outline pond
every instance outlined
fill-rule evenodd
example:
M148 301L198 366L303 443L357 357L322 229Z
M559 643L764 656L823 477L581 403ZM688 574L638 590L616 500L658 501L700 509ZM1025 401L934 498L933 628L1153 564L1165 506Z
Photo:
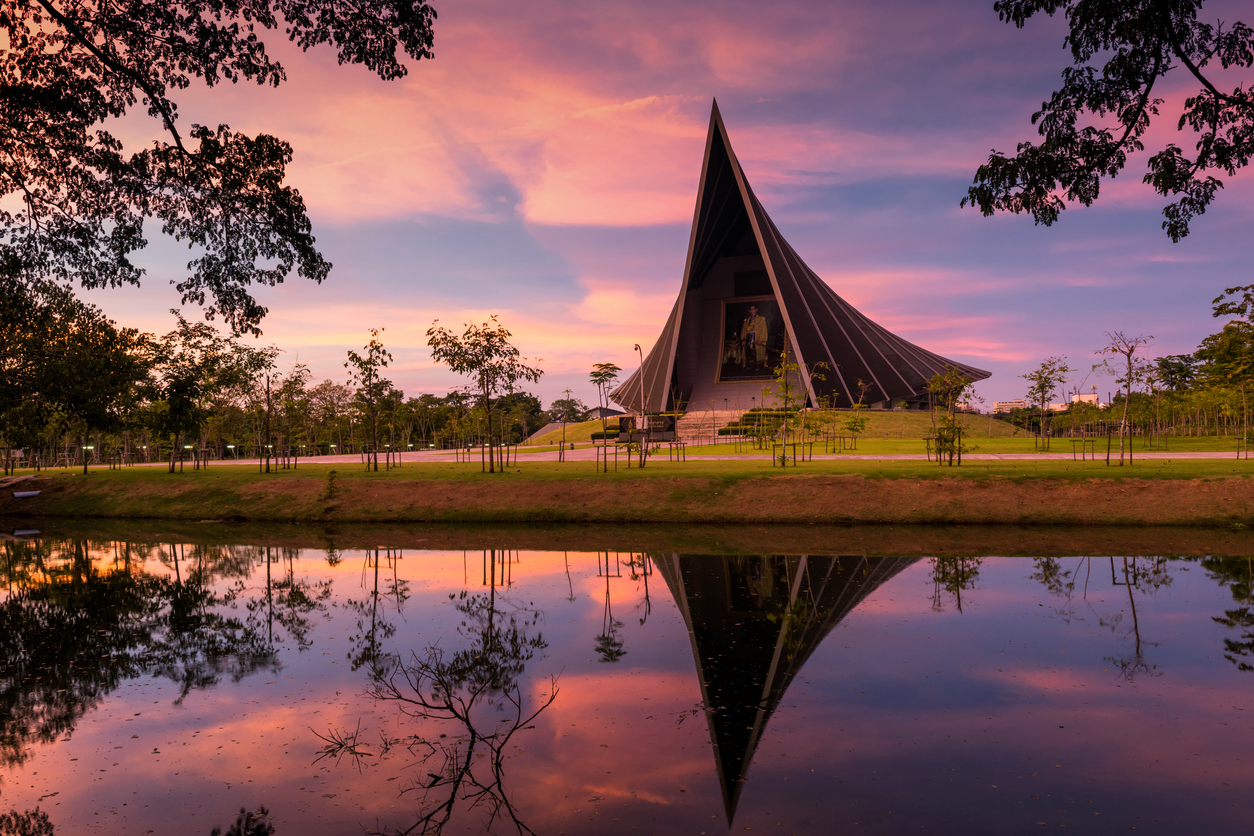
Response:
M682 537L667 551L665 535L616 535L608 551L589 533L582 549L537 547L537 536L519 537L520 548L470 546L381 529L338 539L216 529L212 536L184 532L20 534L3 542L0 614L0 812L47 814L41 833L207 834L261 808L278 836L365 833L635 833L1018 832L1040 827L1095 833L1240 831L1248 826L1254 789L1254 661L1253 548L1229 534L1220 549L1148 550L1142 534L1134 554L1085 554L1070 547L1035 556L955 549L965 532L883 535L901 554L866 548L878 534L823 530L771 537L797 554L693 553Z

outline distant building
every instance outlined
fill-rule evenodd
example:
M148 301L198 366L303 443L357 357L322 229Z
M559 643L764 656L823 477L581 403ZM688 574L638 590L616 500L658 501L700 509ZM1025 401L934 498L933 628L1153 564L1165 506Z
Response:
M862 314L825 284L787 243L755 195L733 151L718 108L712 109L684 272L677 299L657 341L628 379L609 395L613 401L635 413L660 413L692 404L697 409L744 409L758 403L784 357L796 367L796 381L804 403L845 408L854 404L882 408L927 404L927 381L953 367L970 382L986 379L991 373L939 355L906 341Z
M993 410L994 414L1007 413L1017 409L1025 409L1030 406L1025 399L1016 399L1009 401L1000 401L994 402L994 406Z
M1109 404L1101 403L1095 385L1090 393L1072 393L1071 400L1072 403L1086 403L1101 408L1109 407Z
M606 407L598 407L588 410L583 417L584 421L593 420L607 419L621 416L627 414L622 411Z

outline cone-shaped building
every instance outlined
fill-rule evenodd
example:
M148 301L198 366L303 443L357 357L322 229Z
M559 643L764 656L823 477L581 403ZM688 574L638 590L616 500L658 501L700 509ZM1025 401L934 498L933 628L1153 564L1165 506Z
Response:
M650 556L665 581L688 627L729 827L754 754L768 721L796 674L828 633L870 593L914 562L915 558L842 556L731 556L670 554Z
M880 327L839 297L806 265L783 238L755 196L737 160L715 102L712 111L683 280L678 297L660 336L642 365L609 397L631 411L661 412L692 404L699 409L728 400L746 407L771 378L786 344L801 370L802 384L812 403L846 407L859 400L859 380L867 387L861 403L886 406L922 397L927 380L951 365L973 380L988 378L990 373L929 352ZM819 375L809 375L820 362L828 365Z

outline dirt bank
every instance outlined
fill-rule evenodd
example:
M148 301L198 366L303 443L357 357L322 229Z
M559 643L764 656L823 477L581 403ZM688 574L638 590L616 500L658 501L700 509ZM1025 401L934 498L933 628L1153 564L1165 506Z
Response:
M332 499L325 499L326 481L312 475L266 480L240 476L185 480L40 477L7 487L0 496L0 515L11 517L74 517L183 520L213 519L309 522L713 523L728 524L985 524L1167 526L1210 526L1254 523L1254 478L1057 480L1040 478L877 479L861 475L713 476L613 480L585 478L521 482L507 476L468 480L369 478L343 480ZM12 490L40 490L38 498L13 499Z

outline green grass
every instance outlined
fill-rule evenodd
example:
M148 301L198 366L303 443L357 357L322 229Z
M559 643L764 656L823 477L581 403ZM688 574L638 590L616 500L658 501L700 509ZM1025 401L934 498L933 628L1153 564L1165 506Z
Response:
M208 470L169 474L162 467L100 468L83 477L80 470L48 471L44 480L28 484L43 491L42 497L21 501L0 493L0 516L159 518L193 520L304 520L315 523L422 519L427 521L549 523L596 520L620 522L727 522L728 505L719 495L759 496L753 482L782 478L762 488L777 497L795 489L805 493L807 479L825 476L858 476L857 482L829 482L815 488L824 496L822 512L839 516L839 498L845 490L901 495L912 503L912 484L873 487L876 480L990 482L1028 487L1025 496L1039 497L1041 490L1069 483L1089 483L1101 498L1104 484L1118 489L1124 480L1226 481L1254 476L1254 462L1231 459L1142 460L1133 466L1107 467L1104 463L1041 459L968 462L961 467L938 467L925 461L829 460L780 469L765 457L747 460L692 459L681 463L654 456L645 469L620 467L617 472L597 473L593 462L523 462L499 474L482 473L479 463L411 463L390 471L366 471L359 465L304 463L297 469L259 475L254 465L215 465ZM956 499L953 510L940 506L902 513L899 523L960 520L966 522L1007 521L990 510ZM1181 524L1241 521L1216 501L1212 512L1193 508L1181 512ZM336 470L338 493L329 503L323 495L329 470ZM1047 509L1034 511L1033 522L1058 522ZM883 522L895 512L874 510L866 521ZM1200 498L1187 484L1181 497ZM803 507L783 504L781 514ZM1102 524L1111 520L1099 517L1084 524Z
M568 424L565 428L565 437L562 429L558 428L543 434L528 442L526 446L529 449L536 446L555 445L561 442L564 438L566 442L591 443L591 433L602 431L602 423L600 419L593 421L588 421L575 424ZM611 423L617 426L617 419L612 419L606 423Z
M923 460L870 460L850 458L804 462L799 467L775 468L766 454L750 460L716 460L691 457L685 462L669 462L664 453L651 456L645 469L626 468L626 456L620 457L618 472L597 473L594 461L521 461L501 474L484 474L477 459L469 463L441 462L408 463L389 471L369 472L359 465L303 463L295 470L283 470L270 474L258 474L256 466L215 464L207 470L170 474L160 467L134 467L115 470L93 467L85 478L79 468L42 471L56 480L85 479L98 484L169 486L197 485L230 493L254 484L313 479L325 483L327 471L336 470L340 484L360 480L429 481L474 481L494 478L520 482L542 482L563 480L666 479L689 477L755 478L774 475L858 474L871 478L956 478L983 479L993 477L1064 479L1069 480L1122 478L1167 479L1217 478L1254 475L1254 459L1138 459L1130 466L1106 466L1104 460L1080 462L1069 459L968 460L960 467L941 467Z

